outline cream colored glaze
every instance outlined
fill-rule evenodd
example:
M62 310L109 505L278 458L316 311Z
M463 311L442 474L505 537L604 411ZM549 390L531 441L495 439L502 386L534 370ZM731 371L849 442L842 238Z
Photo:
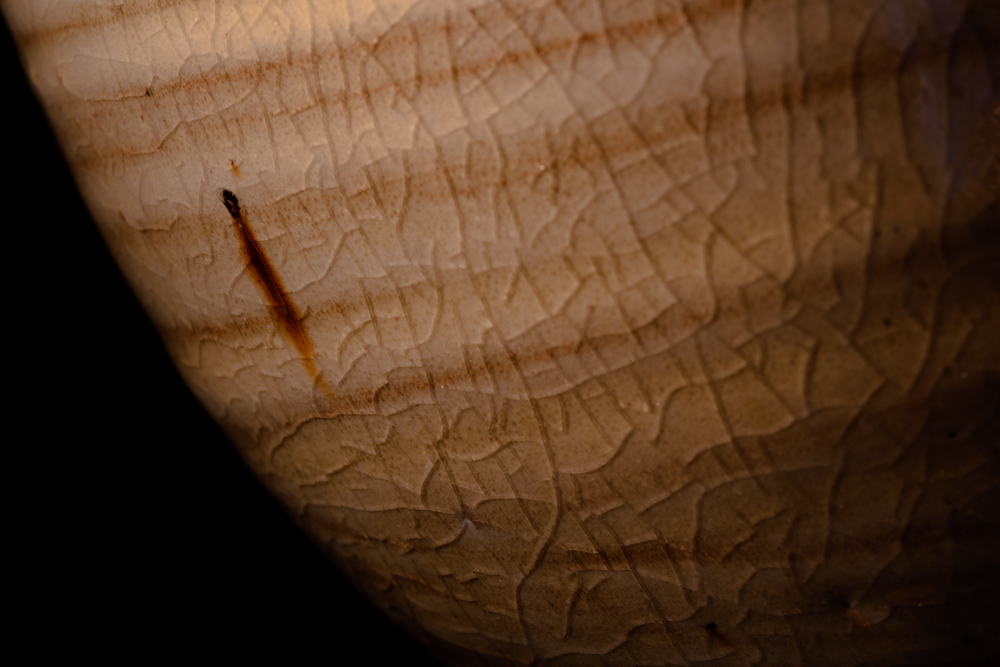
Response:
M996 101L996 45L982 43L973 26L985 2L665 0L661 2L454 1L2 1L2 6L94 217L186 379L266 485L379 606L446 660L471 661L473 653L501 664L604 660L609 664L858 664L912 655L953 655L962 637L932 620L975 605L975 571L963 559L993 538L985 527L958 535L953 529L997 486L997 447L987 428L996 411L1000 309L996 215L988 111ZM294 342L247 263L222 191L231 191L300 316L309 346Z

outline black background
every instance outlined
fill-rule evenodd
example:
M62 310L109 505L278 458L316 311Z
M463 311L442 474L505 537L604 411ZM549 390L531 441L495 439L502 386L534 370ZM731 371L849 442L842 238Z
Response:
M370 662L421 664L428 656L365 601L280 510L180 380L157 335L114 264L75 189L65 163L25 79L6 25L0 22L6 164L8 208L3 225L5 336L8 357L5 448L8 506L7 552L14 557L5 608L17 610L21 633L30 633L42 651L69 650L86 655L140 654L193 656L281 653L282 657L320 652L335 661Z

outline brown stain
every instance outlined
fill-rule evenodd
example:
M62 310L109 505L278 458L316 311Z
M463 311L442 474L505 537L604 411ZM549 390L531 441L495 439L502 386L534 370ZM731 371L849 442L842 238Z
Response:
M324 94L316 102L331 109L349 108L357 103L370 104L372 98L385 93L400 94L402 90L453 86L456 78L463 76L480 77L503 66L520 66L527 61L549 58L560 59L577 50L581 44L627 41L673 32L689 24L715 20L742 9L742 3L734 0L703 0L692 7L668 12L654 19L626 20L591 31L582 31L573 37L538 41L528 48L480 57L445 67L415 73L412 79L392 76L376 85L365 82L358 89ZM407 53L415 46L410 36L413 32L432 33L446 30L439 19L408 20L411 31L393 31L381 36L375 45L363 41L314 49L306 55L294 56L280 62L256 62L203 73L197 77L168 79L157 82L157 97L173 109L176 94L210 94L215 87L241 81L254 86L264 77L282 78L288 70L315 71L318 62L331 58L359 62L374 57L375 53ZM881 78L896 75L902 55L881 53L858 61L851 57L831 68L806 73L805 92L808 100L839 92L854 85L858 76ZM713 123L740 121L762 111L800 102L803 91L783 80L779 85L714 100L710 118ZM75 164L89 165L122 158L121 151L93 150L75 160ZM104 120L110 112L117 123L121 112L116 104L104 109L92 101L78 101L88 107L87 115ZM942 58L949 53L945 46L931 45L929 53ZM117 90L123 98L141 94L137 91ZM30 42L31 32L17 36ZM628 152L635 147L621 145L621 152ZM662 137L666 145L677 137ZM85 21L79 29L95 27ZM609 147L617 146L620 142L608 141ZM489 19L477 13L477 20ZM115 13L108 20L119 20Z
M629 326L625 333L614 335L584 335L579 342L546 346L530 352L523 350L511 355L516 364L525 364L548 360L553 355L575 353L581 344L599 347L621 339L644 339L659 331L687 331L692 328L707 325L712 316L698 312L687 302L677 302L648 323ZM172 342L208 340L236 342L246 331L261 332L269 325L269 317L250 314L237 320L224 320L216 322L188 322L182 325L156 318L155 322L167 340ZM951 247L951 252L968 265L983 263L991 265L997 245L1000 241L1000 229L988 239L978 238L971 234L964 234ZM359 298L343 298L339 295L329 295L324 299L311 304L312 314L320 316L365 308L365 304ZM870 273L870 282L883 275L894 275L898 269L884 258L876 260L862 257L840 263L845 270L860 271L859 263ZM812 280L803 279L794 298L806 301L814 289ZM475 279L485 282L493 279L494 270L487 270L480 274L475 274ZM455 378L467 371L464 363L455 366ZM444 291L448 283L432 282L433 289ZM378 297L372 297L371 302L378 306L389 303ZM990 295L990 284L983 282L976 285ZM272 206L261 206L262 210L273 210Z
M238 180L241 176L241 172L239 166L231 158L229 162L231 170ZM228 192L230 191L225 191Z
M629 334L596 336L586 336L579 342L557 345L548 345L538 349L510 355L510 360L518 366L524 366L541 361L547 361L554 356L576 353L581 345L596 349L619 340L632 337L643 338L646 331L671 329L675 330L703 326L706 320L690 311L683 303L670 306L675 312L673 317L666 317L666 313L649 324L629 329ZM157 322L168 341L208 340L219 341L236 341L242 332L249 330L260 332L268 324L263 318L251 316L238 322L234 320L214 325L187 326L179 327ZM431 384L452 384L466 379L469 369L463 362L429 376ZM689 551L703 558L722 558L732 549L728 541L717 548L704 544L674 547L682 551ZM357 388L353 391L339 396L343 405L356 406L373 404L376 388ZM346 302L326 301L315 306L314 314L339 312L347 306ZM404 384L397 389L403 393L421 391L426 391L427 383L423 380L416 384ZM898 403L916 410L924 405L922 397ZM295 421L282 422L283 427L293 426ZM888 272L880 269L874 274L883 274ZM989 288L983 282L984 290Z
M289 295L282 281L253 232L235 194L225 188L222 192L222 200L232 218L234 230L239 241L242 256L249 275L266 299L281 331L297 350L307 371L332 401L333 393L322 378L314 360L313 343L302 323L302 317Z
M88 5L60 8L59 20L51 20L47 23L39 22L26 28L13 31L15 38L26 45L57 39L63 34L88 30L100 30L111 24L120 24L125 21L146 20L152 14L161 14L168 10L193 4L191 0L150 0L109 7ZM627 21L596 32L614 36L627 37L636 33L633 29L621 26L651 25L664 29L678 29L690 21L695 20L703 21L725 16L730 12L743 10L743 0L699 0L690 6L661 12L655 18ZM509 18L509 9L503 6L495 7L486 6L476 9L474 15L481 24ZM410 24L430 26L432 30L440 32L448 29L433 21L435 20L409 20ZM758 5L778 4L778 0L760 0Z
M802 95L813 101L851 89L862 79L878 81L892 77L898 70L901 56L892 53L880 54L856 61L851 59L831 67L807 73L803 91L795 90L796 86L784 81L776 85L747 90L714 100L710 112L710 122L718 126L744 121L758 114L800 104ZM179 91L190 93L206 93L223 81L231 82L235 78L251 79L266 72L280 78L287 70L297 68L308 71L318 60L329 56L323 51L319 51L308 58L293 58L284 63L256 63L219 73L202 75L198 80L164 81L157 84L168 104ZM540 44L533 50L513 53L418 76L420 85L431 87L450 84L458 74L469 75L481 69L491 70L505 63L517 64L529 58L575 47L579 42L597 39L588 33L577 39ZM608 161L640 148L657 154L682 136L673 131L658 134L654 132L643 134L643 143L638 147L632 137L624 138L608 136L601 142L603 151L594 154ZM362 85L361 90L323 95L318 104L332 108L345 108L360 101L369 104L371 97L388 92L398 92L402 85L394 79L377 85ZM91 169L123 157L122 150L95 148L74 158L74 166ZM539 166L551 169L558 157L543 165L515 165L507 179L518 181L537 175ZM117 107L78 102L87 106L86 115L103 121L119 112ZM942 47L933 52L942 57L947 53ZM699 130L700 136L707 136L704 130ZM388 179L384 183L395 183Z

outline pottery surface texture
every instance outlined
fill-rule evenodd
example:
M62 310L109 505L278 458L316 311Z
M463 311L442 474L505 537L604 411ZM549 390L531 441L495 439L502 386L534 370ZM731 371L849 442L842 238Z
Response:
M991 122L1000 71L997 9L985 0L787 0L1 0L5 15L92 215L186 380L259 477L317 543L375 604L444 661L460 664L703 665L885 665L968 660L996 649L1000 400L1000 230Z

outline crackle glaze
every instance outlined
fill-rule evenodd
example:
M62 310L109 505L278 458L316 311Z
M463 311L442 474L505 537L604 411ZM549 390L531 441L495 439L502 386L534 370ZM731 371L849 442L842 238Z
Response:
M2 0L1 4L92 214L184 377L266 486L373 602L444 660L460 664L755 665L877 665L985 656L999 617L983 592L996 578L1000 342L1000 242L990 117L998 92L997 14L991 2L930 0L420 0Z

